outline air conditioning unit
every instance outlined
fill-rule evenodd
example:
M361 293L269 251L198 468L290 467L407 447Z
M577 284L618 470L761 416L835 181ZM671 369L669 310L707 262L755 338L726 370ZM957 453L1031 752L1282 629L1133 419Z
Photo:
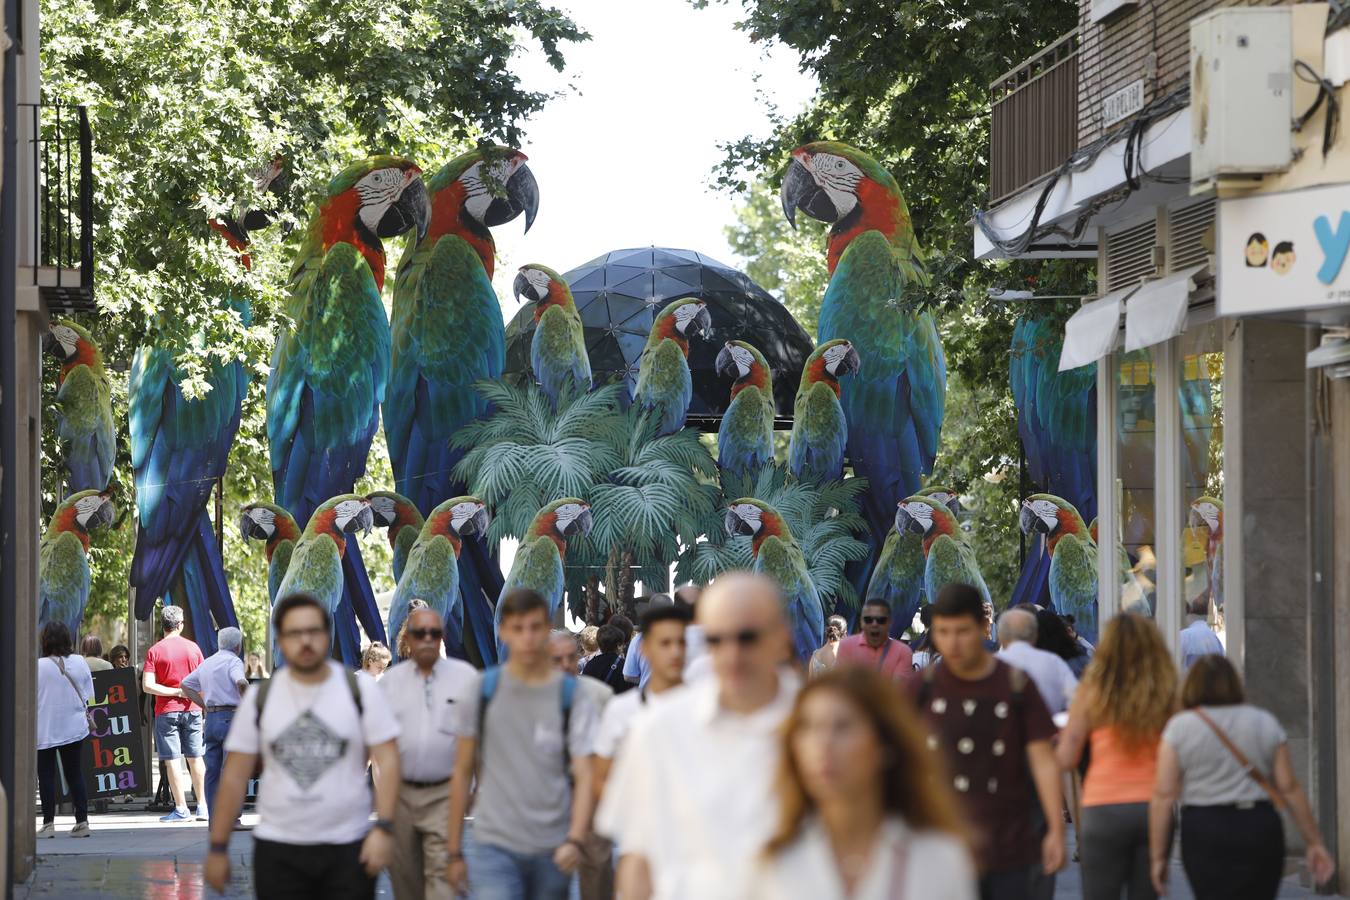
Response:
M1289 6L1279 7L1231 7L1215 10L1190 22L1190 75L1192 131L1191 178L1195 184L1226 176L1254 176L1287 170L1293 158L1293 82L1292 15Z

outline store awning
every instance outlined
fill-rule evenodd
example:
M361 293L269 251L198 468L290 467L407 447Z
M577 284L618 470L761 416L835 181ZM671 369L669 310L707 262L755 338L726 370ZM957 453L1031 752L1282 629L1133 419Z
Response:
M1195 287L1194 277L1207 267L1202 264L1144 284L1126 305L1125 352L1131 352L1161 343L1181 333L1184 327L1190 296Z
M1099 299L1083 305L1065 324L1065 335L1058 370L1062 372L1091 364L1102 358L1110 352L1116 339L1123 301L1140 288L1132 287L1113 292Z

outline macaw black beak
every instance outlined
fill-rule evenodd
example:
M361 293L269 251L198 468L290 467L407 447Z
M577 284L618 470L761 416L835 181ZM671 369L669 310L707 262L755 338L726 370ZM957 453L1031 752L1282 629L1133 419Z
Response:
M491 514L484 505L477 511L468 524L471 527L469 533L480 535L486 534L492 520Z
M528 165L521 163L505 184L506 196L493 198L482 220L486 226L493 227L508 222L524 211L526 217L525 232L529 231L536 217L539 203L539 191L537 183Z
M104 497L103 501L96 511L94 521L90 525L99 526L112 526L115 521L115 509L111 499Z
M686 326L686 337L697 337L701 339L711 338L712 332L712 320L710 312L705 305Z
M368 502L349 520L343 529L344 533L353 534L359 531L364 534L369 534L374 528L374 513Z
M740 370L731 351L730 345L726 345L719 353L715 361L715 371L720 377L736 379L740 378Z
M841 362L840 369L836 376L855 374L860 371L861 365L861 359L859 354L855 348L850 345L849 351Z
M589 534L593 527L593 517L590 509L586 508L569 524L565 531L566 536L570 537L579 535L584 537Z
M745 524L734 511L728 509L725 515L724 522L725 529L729 535L735 536L748 533L742 530Z
M276 212L270 210L248 209L242 215L242 223L237 223L232 219L227 218L223 221L232 233L239 232L236 236L248 242L248 232L260 230L270 225Z
M517 300L521 302L537 302L540 298L535 295L533 288L522 270L517 275L513 282L513 293Z
M242 539L258 538L261 539L265 537L261 532L262 530L247 512L242 512L238 523Z
M954 516L959 518L961 511L961 504L959 496L954 495L947 500L945 504L952 514Z
M65 354L60 344L50 331L43 334L41 341L42 350L47 353L64 358Z
M404 188L397 201L390 205L382 217L376 230L377 236L381 238L390 238L399 236L415 228L418 242L426 235L430 217L430 205L425 185L420 175L416 175Z
M781 190L781 198L784 215L795 230L795 213L799 209L817 220L832 223L838 219L838 213L828 195L816 182L810 172L800 160L794 157L785 174Z
M1019 524L1023 533L1028 534L1037 533L1048 534L1050 530L1040 516L1035 513L1029 505L1024 504L1019 515Z

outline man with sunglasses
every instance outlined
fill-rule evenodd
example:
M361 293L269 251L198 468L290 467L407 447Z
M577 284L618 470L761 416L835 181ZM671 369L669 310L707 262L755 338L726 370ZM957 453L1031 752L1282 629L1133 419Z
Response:
M840 642L836 657L838 666L866 666L891 679L900 680L907 678L913 671L913 652L904 642L893 639L890 635L891 625L891 610L886 602L872 598L864 604L861 619L862 627L860 633L846 637Z
M446 875L449 862L447 847L449 789L456 751L455 727L459 708L476 685L476 670L464 661L442 657L444 630L440 614L430 608L418 608L409 615L405 636L410 652L409 659L388 669L378 684L401 727L398 742L401 777L394 826L394 855L389 874L396 900L449 900L452 894Z
M677 690L636 717L616 759L600 805L596 829L615 840L621 853L617 882L623 900L737 900L747 896L756 861L779 817L773 786L779 752L778 731L790 710L800 682L788 667L792 652L780 587L772 579L743 572L723 575L701 597L697 613L711 658L712 675Z

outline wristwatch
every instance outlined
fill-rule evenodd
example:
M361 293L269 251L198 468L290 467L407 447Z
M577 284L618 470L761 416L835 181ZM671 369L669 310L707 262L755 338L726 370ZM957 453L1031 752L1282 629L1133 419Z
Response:
M394 825L392 821L388 819L376 819L372 826L392 836L394 832Z

